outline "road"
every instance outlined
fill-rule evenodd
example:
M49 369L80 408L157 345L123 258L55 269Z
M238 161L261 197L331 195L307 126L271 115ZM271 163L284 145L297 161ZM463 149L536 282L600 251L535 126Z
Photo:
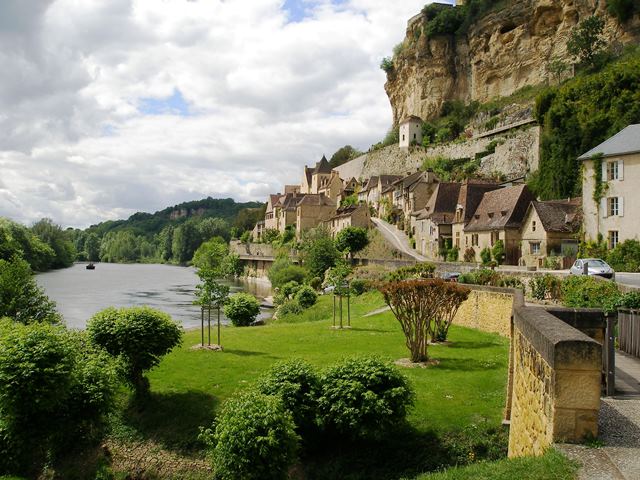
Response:
M633 287L640 287L640 273L624 273L620 272L615 274L616 282L625 285Z
M418 261L423 262L428 260L427 258L421 255L411 248L409 244L409 241L406 235L395 227L378 218L371 218L372 221L383 236L387 240L397 249L404 254Z

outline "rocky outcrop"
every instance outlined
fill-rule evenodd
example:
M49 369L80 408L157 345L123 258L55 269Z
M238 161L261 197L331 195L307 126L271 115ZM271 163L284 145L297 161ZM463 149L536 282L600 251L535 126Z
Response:
M607 14L605 0L510 0L507 5L486 15L475 24L464 37L444 36L429 38L423 34L424 19L419 15L410 20L402 51L394 60L394 68L389 72L385 87L392 106L394 125L409 115L417 115L426 120L436 117L446 100L478 101L485 102L497 96L508 96L524 86L541 84L549 80L548 65L554 57L569 61L566 45L572 31L580 21L596 13L606 19L605 35L612 49L620 49L623 45L640 40L640 20L637 16L623 25Z

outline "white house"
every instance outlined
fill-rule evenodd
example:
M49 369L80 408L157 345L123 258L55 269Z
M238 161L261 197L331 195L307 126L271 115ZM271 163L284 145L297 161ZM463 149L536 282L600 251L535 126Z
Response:
M399 127L399 148L407 148L413 144L422 144L422 118L412 115L401 121Z
M595 240L601 234L607 241L609 248L613 248L621 241L640 238L640 223L637 216L624 211L638 206L640 201L640 123L627 127L615 135L578 158L583 162L583 189L582 204L585 238ZM601 183L599 195L594 195L597 183Z

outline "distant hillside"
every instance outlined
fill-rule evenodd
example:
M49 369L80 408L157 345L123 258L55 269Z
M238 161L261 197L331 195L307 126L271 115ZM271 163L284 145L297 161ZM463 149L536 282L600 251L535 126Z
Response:
M232 224L242 210L251 209L262 209L265 204L258 202L251 202L237 203L232 198L218 199L209 197L205 199L186 202L161 210L152 214L142 212L138 212L130 216L127 220L107 221L89 227L85 232L94 233L101 237L110 232L124 230L131 231L137 235L153 235L159 233L166 225L178 225L193 217L206 218L221 218Z

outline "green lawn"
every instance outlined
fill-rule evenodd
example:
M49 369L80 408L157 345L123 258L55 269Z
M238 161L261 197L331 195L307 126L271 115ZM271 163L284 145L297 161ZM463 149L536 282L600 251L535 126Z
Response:
M400 328L390 311L368 317L362 315L384 305L379 294L371 293L352 300L352 329L332 330L332 297L325 296L303 315L304 322L276 322L263 327L243 328L225 327L222 332L223 352L191 350L200 340L200 331L187 331L182 347L169 354L149 375L152 391L150 403L141 411L130 406L114 417L112 435L114 439L150 441L180 455L202 457L203 451L197 437L200 426L210 426L221 403L236 391L248 387L274 362L300 356L320 368L348 356L360 354L375 354L388 361L409 357ZM507 375L508 340L495 335L455 326L450 331L450 345L430 346L430 355L440 363L426 368L400 368L410 379L416 391L416 403L409 416L408 423L378 442L348 444L338 438L310 447L302 461L305 480L326 478L399 480L467 461L467 457L488 458L487 451L503 451L507 433L500 425L504 406ZM503 468L508 470L513 463L507 462ZM546 460L530 460L537 464ZM521 467L513 462L515 471Z

